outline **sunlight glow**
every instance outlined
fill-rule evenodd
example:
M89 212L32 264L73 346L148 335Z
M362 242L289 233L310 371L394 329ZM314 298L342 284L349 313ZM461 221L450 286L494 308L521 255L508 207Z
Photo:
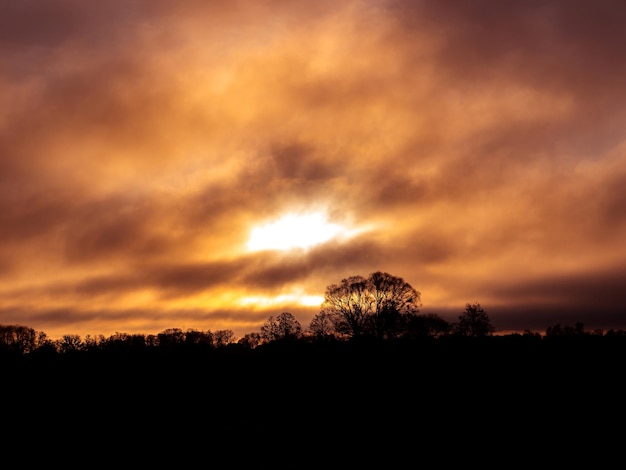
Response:
M277 305L284 305L290 303L295 303L304 306L312 307L313 306L319 306L324 300L324 296L314 295L305 295L294 293L292 294L284 294L273 297L263 296L248 296L241 299L239 304L246 306L254 305L261 307L269 307Z
M247 246L250 251L269 250L289 250L295 248L307 248L325 242L345 232L344 228L336 224L328 223L324 214L319 212L310 214L302 215L289 214L272 223L254 228L251 233Z

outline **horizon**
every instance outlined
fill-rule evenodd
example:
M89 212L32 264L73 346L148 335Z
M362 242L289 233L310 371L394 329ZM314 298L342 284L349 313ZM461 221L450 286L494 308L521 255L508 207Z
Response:
M87 337L94 338L102 336L106 339L120 335L156 336L167 331L176 330L185 333L190 331L207 332L214 333L221 330L212 328L201 329L192 327L187 328L178 326L172 326L156 331L149 332L141 331L124 331L119 328L107 333L88 333L78 334L68 331L51 335L46 331L33 328L29 325L16 323L4 324L0 323L0 327L15 326L30 328L39 333L44 333L47 339L53 341L62 341L65 335L78 335L83 342ZM501 336L531 334L537 334L545 338L548 329L558 327L567 329L581 327L585 333L595 333L599 331L605 334L610 331L626 331L625 328L609 326L592 328L580 321L570 321L570 316L554 323L541 327L537 326L533 327L508 329L497 328L494 324L494 331L488 336ZM259 326L256 330L233 332L231 343L235 343L252 333L260 333L262 325L271 319L270 317L276 318L279 314L270 314ZM449 323L451 327L458 323L460 313L456 315L447 315L433 314ZM305 336L310 333L308 324L302 324L295 314L294 318L302 328L302 334ZM417 315L430 315L434 312L426 312L420 311ZM489 313L485 311L489 317ZM491 318L488 319L492 323Z

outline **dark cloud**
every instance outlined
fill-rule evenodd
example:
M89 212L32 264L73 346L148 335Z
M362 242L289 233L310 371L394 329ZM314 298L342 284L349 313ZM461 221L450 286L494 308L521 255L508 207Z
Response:
M619 267L595 271L566 273L558 276L548 276L525 280L520 280L519 283L506 285L494 285L492 289L502 301L527 301L532 304L560 305L563 310L572 309L576 311L587 309L592 316L595 310L604 311L608 309L617 312L626 300L626 294L624 287L626 280L626 271L623 267Z
M616 229L622 229L626 221L626 171L619 171L619 170L608 177L606 181L602 182L600 187L596 187L597 195L599 206L597 210L602 220L600 220L601 225L613 226Z
M300 283L306 280L311 273L312 269L305 254L297 255L287 256L283 255L269 256L263 256L255 260L256 262L253 268L244 276L243 280L244 284L257 288L265 289L270 292L282 288L287 285Z
M131 273L108 276L95 277L75 284L75 289L78 294L89 296L111 294L118 295L136 290L149 289L157 292L160 297L167 298L183 297L205 291L210 291L220 286L235 286L242 270L245 265L245 259L227 262L152 264L137 266Z
M132 12L131 3L114 0L106 3L84 2L73 0L53 0L42 3L35 0L28 0L17 2L9 0L3 0L0 4L2 15L0 15L0 45L40 46L45 47L57 47L63 43L98 34L104 35L112 29L117 29L117 33L113 37L120 33L121 25L119 23L128 18L128 14Z
M84 262L92 258L127 256L134 252L140 254L149 254L163 248L165 243L161 242L151 229L154 216L150 207L145 204L132 202L117 198L112 198L105 201L92 201L86 204L74 214L75 218L69 221L65 236L67 260L75 262Z
M33 194L21 194L17 192L4 194L0 202L0 236L5 242L20 243L32 238L39 238L52 231L58 230L62 220L72 212L72 203L68 195L52 194L45 192L37 192Z
M217 285L228 285L242 268L242 261L237 262L222 262L174 265L166 266L156 269L150 266L150 272L147 273L147 277L152 285L158 289L165 296L191 294L211 288Z
M304 180L323 181L329 178L340 172L341 162L325 162L316 156L313 149L301 144L294 143L292 144L274 146L271 151L270 161L275 169L277 178L294 179L300 181Z
M385 260L388 248L373 237L365 235L343 242L328 242L306 250L297 250L287 253L268 252L248 258L246 272L241 281L244 286L250 286L271 292L279 290L288 286L298 286L314 281L319 290L313 294L322 295L324 286L338 281L334 278L339 273L345 273L344 277L358 271L373 269Z
M390 2L397 6L398 17L407 27L406 31L418 31L418 27L428 29L438 43L437 56L441 64L451 68L450 77L457 77L462 80L490 78L495 73L520 72L523 79L553 78L552 85L567 83L568 86L581 84L593 77L615 84L613 76L602 77L607 70L623 70L624 40L626 36L622 24L626 14L624 4L617 0L595 2L558 0L545 1L541 0L518 3L505 3L494 0L483 0L469 3L443 0L420 2Z
M95 299L101 297L122 297L137 291L151 290L164 299L182 297L205 291L209 292L214 289L221 286L228 286L235 287L241 272L248 262L245 258L236 261L224 262L184 263L151 263L144 265L137 264L130 270L121 269L110 275L95 275L78 281L50 283L45 288L37 287L13 290L11 294L12 299L44 298L51 296L58 296L70 298L76 296L85 299Z

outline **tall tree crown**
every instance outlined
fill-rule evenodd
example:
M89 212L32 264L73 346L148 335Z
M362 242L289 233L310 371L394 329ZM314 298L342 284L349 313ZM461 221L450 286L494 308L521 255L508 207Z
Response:
M334 318L337 329L352 336L358 336L367 333L382 337L394 336L402 315L418 312L421 305L421 294L402 278L384 272L378 271L370 274L367 278L357 275L342 279L339 284L332 284L327 287L322 306L322 311Z

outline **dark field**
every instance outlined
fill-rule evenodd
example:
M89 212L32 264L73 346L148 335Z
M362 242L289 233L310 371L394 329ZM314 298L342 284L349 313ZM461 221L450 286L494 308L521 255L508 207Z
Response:
M168 449L210 449L223 452L222 446L264 447L267 452L309 451L319 444L326 451L336 445L343 458L354 449L354 460L395 458L436 449L479 446L482 452L533 452L564 444L569 450L596 444L600 436L609 449L623 436L626 358L626 337L591 336L547 339L512 335L486 338L444 338L419 341L305 343L300 341L273 342L250 350L233 345L218 349L191 349L99 351L58 354L5 355L3 359L3 401L6 409L19 410L19 417L12 421L12 438L28 436L56 440L61 436L94 452L113 444L136 450L138 445L163 452ZM33 423L45 423L46 434L40 436ZM316 462L320 451L308 457Z

